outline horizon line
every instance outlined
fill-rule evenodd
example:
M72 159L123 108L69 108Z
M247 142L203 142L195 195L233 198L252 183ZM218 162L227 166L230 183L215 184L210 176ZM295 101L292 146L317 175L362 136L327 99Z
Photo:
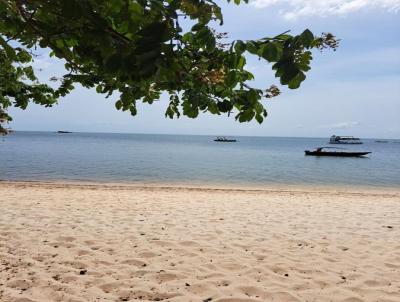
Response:
M72 135L73 133L92 134L121 134L144 135L157 135L180 136L217 136L240 137L262 137L269 138L267 137L278 138L319 138L323 139L331 137L329 136L290 136L282 135L284 136L276 135L240 135L218 134L185 134L179 133L181 134L175 133L150 133L128 132L109 132L87 131L81 131L59 130L17 130L13 129L14 132L36 132L53 133L57 133L57 131L70 131ZM359 137L365 139L382 139L395 140L399 140L400 138L394 138L372 137Z

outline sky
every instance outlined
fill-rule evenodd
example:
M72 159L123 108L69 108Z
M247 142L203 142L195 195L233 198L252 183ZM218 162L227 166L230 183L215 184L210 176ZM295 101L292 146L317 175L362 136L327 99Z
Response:
M299 89L291 90L283 87L281 96L263 102L269 114L263 124L236 122L232 116L204 114L195 119L183 118L168 120L163 116L169 100L165 96L152 105L144 104L138 106L138 116L132 117L129 113L117 111L114 106L117 96L113 96L108 99L92 90L79 87L72 93L61 100L57 106L50 109L31 104L26 110L10 109L13 120L10 125L15 130L47 131L66 130L80 132L98 132L221 135L323 137L333 135L351 135L367 138L400 138L400 0L250 0L250 4L238 6L221 0L225 24L217 31L228 32L230 39L253 39L276 35L289 30L295 35L308 28L316 34L331 32L341 40L339 49L335 52L328 50L322 52L314 51L312 69L308 72L306 80ZM256 58L249 58L247 68L256 76L251 85L265 89L272 84L279 84L273 73L269 64ZM44 54L35 61L35 67L40 78L44 81L55 75L63 75L63 64L50 59Z

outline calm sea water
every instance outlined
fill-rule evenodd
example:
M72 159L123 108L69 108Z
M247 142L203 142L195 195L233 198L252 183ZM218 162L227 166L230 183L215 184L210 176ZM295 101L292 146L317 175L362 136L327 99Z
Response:
M363 145L343 146L353 150L364 150L373 152L368 158L337 158L304 156L304 150L327 145L328 138L238 137L239 143L217 143L213 141L214 137L203 136L118 134L78 133L64 134L41 132L16 132L0 140L0 180L46 180L90 181L103 182L211 184L250 185L293 184L338 185L352 185L390 187L400 187L400 143L391 140L387 143L378 143L370 139L365 139Z

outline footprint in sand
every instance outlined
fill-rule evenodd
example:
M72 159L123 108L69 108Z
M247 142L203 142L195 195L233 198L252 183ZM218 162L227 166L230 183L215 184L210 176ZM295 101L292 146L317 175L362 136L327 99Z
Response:
M115 291L122 287L128 287L128 285L123 283L124 282L108 282L110 283L105 283L98 286L101 289L106 293L114 292Z
M6 286L10 288L16 289L24 291L28 289L31 285L28 281L19 279L17 280L13 280L7 283Z
M83 269L87 269L88 265L86 263L78 261L63 261L65 262L61 262L61 264L72 267L76 269L80 269L79 270Z
M72 242L76 240L76 238L75 237L67 236L60 236L56 238L56 240L64 242Z
M135 259L127 259L119 263L124 264L132 265L138 267L142 267L147 266L147 263L141 260Z
M34 300L32 300L28 298L22 297L24 298L18 298L12 301L15 302L38 302Z

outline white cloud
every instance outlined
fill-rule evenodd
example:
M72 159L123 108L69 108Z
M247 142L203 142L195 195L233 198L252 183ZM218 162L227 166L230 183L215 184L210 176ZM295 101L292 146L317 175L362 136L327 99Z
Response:
M286 19L295 19L300 17L315 16L344 15L364 9L383 9L387 11L396 13L400 11L400 0L253 0L251 3L255 6L261 8L275 6L280 6L280 12L284 17Z

